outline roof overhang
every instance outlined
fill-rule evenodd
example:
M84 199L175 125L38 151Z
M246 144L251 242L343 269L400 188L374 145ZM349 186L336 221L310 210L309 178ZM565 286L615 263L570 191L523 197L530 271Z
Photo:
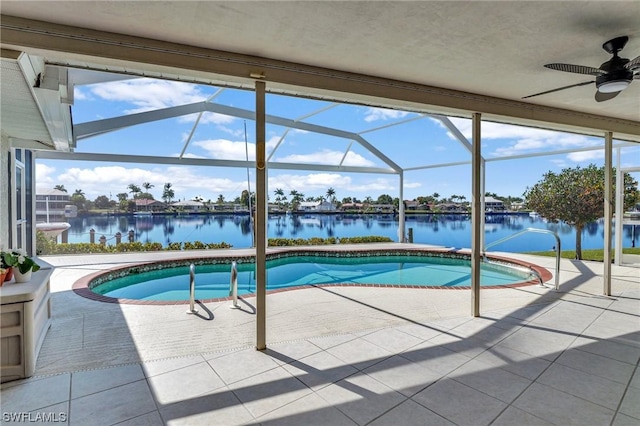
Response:
M33 149L45 149L68 150L72 141L72 128L69 92L66 83L66 70L47 66L41 57L29 55L23 52L2 48L1 55L2 79L0 102L0 119L3 131L8 137L12 146Z
M246 88L252 88L256 79L266 81L268 90L272 92L413 111L467 117L476 112L482 114L485 120L600 136L607 132L613 132L615 139L640 142L640 121L538 104L516 100L345 71L158 40L7 16L3 16L1 37L3 45L41 56L49 64L203 83Z

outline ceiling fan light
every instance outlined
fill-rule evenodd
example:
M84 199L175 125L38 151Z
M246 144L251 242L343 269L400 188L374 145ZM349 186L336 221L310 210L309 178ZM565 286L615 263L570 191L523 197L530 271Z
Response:
M631 82L631 80L625 79L618 79L620 80L615 80L604 82L597 87L598 91L602 93L609 93L618 92L624 90Z

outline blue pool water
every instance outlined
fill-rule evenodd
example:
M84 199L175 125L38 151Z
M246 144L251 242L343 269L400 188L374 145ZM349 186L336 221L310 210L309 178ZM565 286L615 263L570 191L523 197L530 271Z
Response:
M460 286L470 286L470 261L454 258L404 256L353 257L295 256L267 261L267 290L287 288L306 285L335 284L370 284L455 287ZM189 266L181 266L128 275L102 283L91 289L95 292L109 297L142 300L171 301L189 300ZM196 298L202 300L229 297L230 264L196 265ZM480 285L507 285L525 281L531 276L523 271L489 263L482 263ZM238 265L238 295L249 294L256 292L254 263L243 263Z

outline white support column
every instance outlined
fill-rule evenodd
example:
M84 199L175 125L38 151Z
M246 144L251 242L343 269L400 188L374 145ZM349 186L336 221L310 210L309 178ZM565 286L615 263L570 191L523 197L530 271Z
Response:
M256 350L266 350L266 287L267 283L266 264L267 230L266 222L267 218L266 211L267 188L266 169L266 111L265 94L266 84L262 81L256 81L255 88L256 106L256 210L254 226L256 227L256 237L255 241L256 247L256 323L257 327L256 340Z
M479 246L484 252L485 242L485 223L486 207L485 203L486 183L486 160L480 156L480 195L481 193L480 206L480 241Z
M623 248L623 227L624 205L624 174L621 165L621 149L616 147L616 172L615 209L615 230L614 234L615 242L615 265L622 265L622 260L623 256L622 252Z
M613 206L611 197L612 193L612 144L613 136L612 132L605 132L605 158L604 165L605 177L604 216L604 269L603 273L604 285L603 294L607 296L611 296L611 261L612 257L611 244L611 233L613 217ZM622 215L619 215L619 220L622 221ZM621 257L621 252L617 255Z
M471 252L471 265L472 315L477 318L480 314L480 264L482 247L481 242L482 216L483 218L482 205L482 197L481 148L481 113L474 113L472 117L472 142L473 146L472 155L472 229Z
M405 210L403 200L404 194L403 190L404 180L404 175L403 171L400 171L399 176L399 212L398 210L399 215L398 236L399 237L398 242L402 243L406 242L405 234L406 236L405 227Z

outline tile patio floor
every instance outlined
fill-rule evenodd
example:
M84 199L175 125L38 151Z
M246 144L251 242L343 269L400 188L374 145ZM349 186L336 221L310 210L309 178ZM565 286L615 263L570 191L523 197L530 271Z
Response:
M640 268L613 266L612 297L602 297L602 264L562 260L560 291L531 287L481 291L482 317L470 317L470 291L332 287L274 293L267 296L268 350L255 351L254 298L243 299L240 310L230 309L230 301L200 305L200 316L185 315L186 306L153 306L115 305L83 299L70 291L72 283L83 275L122 263L122 256L49 257L45 259L57 267L52 279L54 321L40 353L35 377L1 385L2 424L47 419L51 423L77 425L233 425L237 424L292 425L640 425ZM511 254L554 271L552 259Z

